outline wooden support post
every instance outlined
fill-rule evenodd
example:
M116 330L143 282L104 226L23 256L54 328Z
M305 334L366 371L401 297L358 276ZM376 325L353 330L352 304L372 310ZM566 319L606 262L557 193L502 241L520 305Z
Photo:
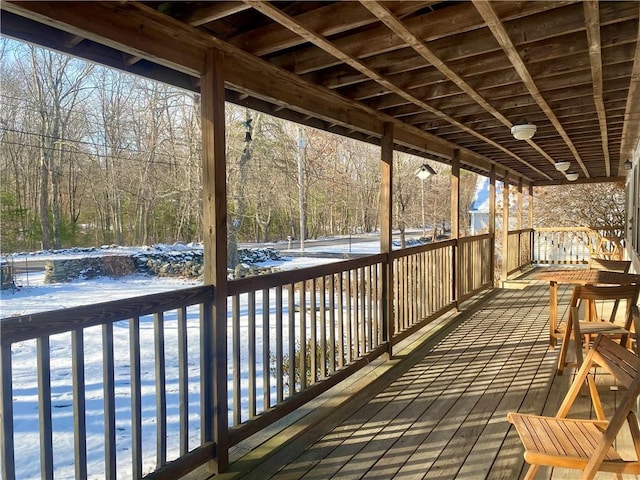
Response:
M524 206L523 197L523 181L521 176L518 181L517 209L517 230L521 230L523 227L523 204Z
M453 156L451 166L451 209L450 213L451 217L450 224L451 231L450 238L455 240L453 251L452 266L453 278L452 291L453 297L452 299L457 310L459 310L458 300L460 295L460 270L458 250L458 240L460 236L459 226L460 212L460 151L456 149Z
M523 261L522 257L523 245L522 246L523 239L523 235L521 231L523 227L523 181L521 176L518 180L517 203L516 209L517 207L516 229L518 230L517 243L517 252L516 250L517 265L522 272L522 267Z
M394 331L393 302L394 295L393 288L393 274L391 254L392 248L392 190L393 168L393 123L385 123L381 146L380 213L380 224L381 228L380 241L380 252L386 255L386 260L382 268L382 316L383 338L387 343L389 357L391 358L393 353L392 342Z
M491 285L495 287L496 243L495 235L496 231L496 165L492 164L490 172L489 183L489 233L491 237L491 244L490 277Z
M508 255L509 257L508 244L509 218L509 172L505 171L503 179L503 201L502 224L502 251L501 274L501 282L503 283L507 280L508 272Z
M529 260L531 264L533 264L534 258L534 250L535 246L534 243L533 220L533 185L529 185L528 190L528 222L527 226L530 230L529 237L529 241L530 249L529 247L530 256Z
M203 441L215 441L215 461L212 466L216 474L224 471L228 465L227 345L227 226L225 122L225 96L223 72L224 55L216 50L208 50L206 57L205 71L201 78L201 113L203 180L203 228L205 272L204 279L205 285L210 285L215 289L212 310L202 312L204 320L201 345L206 350L202 352L202 421Z

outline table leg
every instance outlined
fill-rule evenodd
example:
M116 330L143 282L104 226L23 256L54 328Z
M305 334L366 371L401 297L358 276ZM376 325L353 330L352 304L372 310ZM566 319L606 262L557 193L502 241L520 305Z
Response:
M562 375L564 367L567 364L566 359L568 347L569 342L572 335L573 323L574 319L570 309L569 315L568 313L567 318L567 324L565 329L563 338L558 359L557 375ZM579 321L576 318L575 321ZM577 338L575 341L578 342Z
M550 330L549 349L555 349L556 345L557 311L558 287L558 283L554 281L550 281L550 289L549 320Z

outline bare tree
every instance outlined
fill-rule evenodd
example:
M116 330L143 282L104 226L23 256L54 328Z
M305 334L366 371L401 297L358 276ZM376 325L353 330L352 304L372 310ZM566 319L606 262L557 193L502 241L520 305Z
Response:
M623 225L625 221L625 193L623 184L612 182L610 183L585 184L545 187L536 187L534 191L534 217L538 226L608 226Z
M60 248L61 238L60 186L63 174L61 165L65 151L62 147L69 134L69 126L78 105L86 98L85 83L93 68L91 64L72 61L70 57L31 46L27 46L29 63L17 61L32 102L29 106L37 111L39 119L38 134L40 169L39 213L42 232L42 248L47 249L53 246ZM51 212L52 221L48 218Z

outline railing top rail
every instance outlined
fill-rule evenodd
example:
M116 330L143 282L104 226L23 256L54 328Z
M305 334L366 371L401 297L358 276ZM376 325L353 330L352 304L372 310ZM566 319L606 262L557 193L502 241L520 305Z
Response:
M535 230L532 228L522 228L524 229L514 230L509 230L507 233L510 235L515 234L513 235L518 234L530 232L532 232Z
M587 227L583 226L565 227L535 227L534 230L543 232L548 231L587 231L610 230L619 230L624 229L624 225L615 225L611 226L593 226Z
M212 286L201 286L119 300L31 314L0 319L0 343L4 346L17 342L45 336L63 333L83 328L110 323L121 320L137 317L212 301L214 297L214 290Z
M235 295L304 281L343 272L384 262L386 258L386 254L375 254L358 258L297 270L291 270L233 280L228 282L227 291L227 295Z
M391 255L392 258L399 258L416 254L418 253L430 251L448 247L455 245L456 241L455 239L449 239L451 240L440 241L428 244L420 245L409 247L399 250L392 250Z
M478 235L473 236L461 237L458 239L459 243L470 243L474 241L478 241L482 240L489 239L493 236L492 235L488 233L484 234Z

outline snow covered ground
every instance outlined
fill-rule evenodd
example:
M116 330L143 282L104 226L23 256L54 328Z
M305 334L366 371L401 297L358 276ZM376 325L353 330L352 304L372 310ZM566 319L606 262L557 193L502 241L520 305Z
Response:
M15 283L21 288L0 292L0 318L58 309L186 288L200 284L197 280L136 275L113 279L104 277L61 284L43 284L44 273L32 273L18 276ZM38 411L37 354L35 340L13 344L12 352L16 475L23 480L40 478ZM70 334L60 334L50 338L53 439L55 478L65 479L74 477L72 392L71 385L71 369L72 355ZM101 479L104 475L104 434L102 374L102 331L100 327L84 329L87 426L87 443L89 478ZM131 439L130 426L131 410L129 342L128 321L114 323L117 451L118 478L131 478ZM152 317L140 321L142 380L143 437L143 458L150 459L142 466L145 473L155 469L155 416L154 325ZM177 315L169 313L164 319L167 399L168 460L175 458L179 455L178 365ZM188 310L189 408L190 448L199 445L199 380L199 312L197 308ZM364 242L325 247L306 247L305 251L316 254L321 250L330 253L378 253L378 242ZM285 257L279 261L271 261L270 265L286 270L339 261L335 258ZM105 254L103 249L92 251L65 251L55 255L77 256ZM244 345L248 334L246 316L241 321ZM45 258L52 253L44 252L36 256L28 254L16 257ZM242 375L242 396L247 388L246 378Z

